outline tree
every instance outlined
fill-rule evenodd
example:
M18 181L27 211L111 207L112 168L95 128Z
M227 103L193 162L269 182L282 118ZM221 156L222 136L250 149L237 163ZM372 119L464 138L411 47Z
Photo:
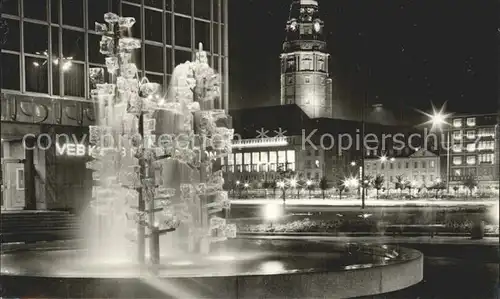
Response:
M368 194L367 192L369 188L370 188L373 182L373 177L370 175L366 175L361 183L361 185L366 196Z
M346 188L344 181L341 179L337 179L335 182L335 187L338 191L339 193L339 199L343 199L341 197L343 192L347 189Z
M319 187L322 191L322 196L324 200L325 198L325 192L328 188L328 182L327 178L323 176L320 181L319 183Z
M297 183L297 199L298 199L300 195L300 191L301 189L305 189L306 185L306 181L305 181L302 179L300 179Z
M469 190L469 194L471 197L473 189L478 185L476 178L474 176L470 175L471 176L467 176L462 182L463 186Z
M264 188L264 197L267 198L267 190L270 186L271 185L270 182L269 183L266 179L262 184L262 188Z
M273 191L273 195L274 199L276 196L277 182L276 180L272 180L274 181L270 182L270 186L269 186Z
M376 190L376 199L380 198L379 197L379 190L383 188L384 180L384 176L379 174L378 174L373 181L373 186Z
M395 189L399 189L400 191L400 197L402 197L402 192L405 187L405 179L402 175L398 175L397 177L396 175Z
M306 189L307 188L309 192L309 198L311 198L311 193L315 188L315 183L312 181L308 181L311 182L307 185Z
M440 190L442 190L446 189L446 186L444 182L438 182L428 188L429 189L434 190L436 191L435 196L436 200L438 198L438 194Z

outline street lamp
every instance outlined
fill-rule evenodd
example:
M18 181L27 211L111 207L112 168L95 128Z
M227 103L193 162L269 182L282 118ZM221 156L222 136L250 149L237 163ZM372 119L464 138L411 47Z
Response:
M243 186L246 191L247 197L248 199L248 192L249 184L247 183L246 182Z
M443 107L439 110L441 111L436 111L433 107L433 114L428 116L430 117L430 120L432 124L432 128L437 128L442 131L443 127L443 126L447 124L446 119L449 116L443 112L444 107ZM446 157L447 155L446 164L446 189L448 194L449 192L450 169L450 134L449 129L446 133L446 153L447 151Z
M309 192L309 198L311 198L311 197L312 181L311 180L307 180L306 182L307 188Z
M282 189L283 205L283 210L285 210L286 201L285 188L285 182L283 181L281 181L277 183L277 186Z
M356 167L356 162L354 161L353 161L349 164L354 167L355 165Z

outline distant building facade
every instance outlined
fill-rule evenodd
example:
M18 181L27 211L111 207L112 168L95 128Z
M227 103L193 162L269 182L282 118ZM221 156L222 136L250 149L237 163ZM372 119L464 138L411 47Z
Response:
M365 158L365 174L374 178L378 175L382 175L384 179L383 187L389 190L394 189L399 176L404 180L410 182L413 188L421 188L430 187L438 182L442 181L441 172L440 157L436 154L430 151L423 149L411 152L411 154L409 148L398 153L394 156L383 156L383 158L376 156L369 156Z
M451 118L450 126L447 131L450 135L450 142L449 159L441 159L442 166L448 164L449 160L450 185L460 185L465 178L471 176L475 178L478 182L480 187L499 185L499 162L498 131L497 114L472 115L456 115ZM448 151L443 155L446 157Z

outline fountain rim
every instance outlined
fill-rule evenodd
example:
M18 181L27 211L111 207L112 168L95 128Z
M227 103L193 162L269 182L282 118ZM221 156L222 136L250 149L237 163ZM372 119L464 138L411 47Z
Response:
M320 253L325 254L337 252L341 252L340 248L350 245L354 245L366 248L382 248L382 246L386 246L385 250L398 249L402 258L398 259L390 260L383 264L379 263L365 264L370 266L348 269L341 267L330 269L324 267L306 268L290 270L281 270L271 273L254 271L256 272L226 273L218 273L196 274L196 268L192 269L193 272L179 275L166 275L156 274L157 277L163 279L216 277L220 278L237 277L272 276L288 275L319 274L337 272L360 271L379 268L396 266L414 261L423 258L423 254L419 251L414 249L388 244L347 242L320 240L288 240L278 239L274 241L289 241L297 243L318 243L330 246L333 251L327 252L324 251L320 252L316 251L311 253ZM122 279L129 280L140 279L145 274L153 275L156 269L148 264L141 267L137 267L135 272L128 276L124 275L106 275L95 273L76 272L75 275L46 273L29 273L29 271L6 271L3 266L0 269L1 276L43 278L58 279L106 279L110 280L117 279ZM28 249L13 249L1 250L0 259L7 255L14 255L29 252L56 252L81 251L86 249L67 248L32 248ZM288 251L288 253L301 255L307 259L307 253L300 254L299 252ZM277 252L272 256L278 256L286 250L281 252ZM369 253L360 253L366 257Z

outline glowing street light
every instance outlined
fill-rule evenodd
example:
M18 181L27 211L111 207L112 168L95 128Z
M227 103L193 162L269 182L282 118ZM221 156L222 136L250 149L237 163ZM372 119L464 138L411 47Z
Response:
M426 115L429 119L428 123L432 124L431 130L437 129L442 130L445 125L449 125L446 120L452 115L445 113L445 105L443 105L438 111L433 105L432 110L434 111L430 114L423 112L422 113ZM447 193L449 193L450 168L450 132L447 130L446 135L447 158L446 169L446 185Z
M248 182L247 184L246 182L244 185L244 188L248 188L249 186Z
M291 187L294 188L297 186L297 182L296 179L291 179L290 182Z
M349 164L354 167L355 165L356 167L356 162L354 161L353 161Z
M385 155L380 157L380 161L383 163L387 161L387 157Z
M238 181L240 180L236 181L236 185L240 185L240 181Z
M277 183L277 186L280 188L284 188L285 187L285 183L282 181L281 181Z
M275 221L279 219L282 215L282 210L278 204L269 204L264 207L264 218L267 220L271 221Z
M312 181L311 180L307 180L306 183L307 186L311 186L312 185Z
M390 162L394 162L395 160L395 158L393 156L391 159L390 157Z
M265 220L267 220L270 222L270 226L272 229L273 222L278 220L283 214L283 209L277 204L269 204L264 207L263 215Z

